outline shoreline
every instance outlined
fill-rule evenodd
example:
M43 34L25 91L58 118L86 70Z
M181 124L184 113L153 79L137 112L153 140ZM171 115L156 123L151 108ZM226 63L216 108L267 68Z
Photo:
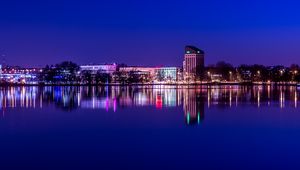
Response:
M53 86L100 86L162 86L211 86L224 86L228 85L237 86L293 86L300 87L300 83L282 82L233 82L221 82L217 83L205 82L200 83L199 82L195 83L131 83L121 84L117 83L99 84L42 84L0 84L0 87L13 87L32 86L38 86L42 87Z

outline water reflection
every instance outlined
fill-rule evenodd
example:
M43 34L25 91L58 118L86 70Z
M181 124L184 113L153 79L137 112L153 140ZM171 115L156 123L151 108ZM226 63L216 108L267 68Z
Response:
M7 108L42 108L52 106L68 111L80 108L85 109L103 109L107 111L111 111L116 112L120 109L127 107L138 107L151 106L157 109L164 109L170 107L182 107L186 125L200 124L205 119L205 110L214 107L227 108L236 107L242 105L249 105L255 107L277 107L282 109L286 107L298 108L298 97L299 93L297 87L292 87L280 86L276 87L266 86L192 86L188 87L174 86L138 86L130 87L124 86L102 87L74 87L62 86L52 87L0 87L0 107L3 111Z
M202 93L202 89L186 89L188 90L183 90L184 95L183 100L183 104L186 121L187 125L199 123L204 119L204 102L206 97L203 92L205 92L204 90Z

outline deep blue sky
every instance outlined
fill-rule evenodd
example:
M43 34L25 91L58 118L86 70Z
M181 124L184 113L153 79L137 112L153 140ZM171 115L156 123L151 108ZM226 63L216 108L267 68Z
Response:
M8 64L28 66L43 66L49 63L56 63L63 60L72 60L80 64L89 63L102 63L109 62L126 63L130 65L182 65L184 45L195 45L202 49L206 52L206 63L208 64L223 60L237 65L243 63L259 63L269 65L280 64L289 65L294 62L300 64L300 2L292 1L274 1L254 0L250 1L232 0L222 1L182 0L113 0L99 1L79 0L35 0L24 0L20 1L12 0L1 0L0 5L0 49L1 61L5 58Z

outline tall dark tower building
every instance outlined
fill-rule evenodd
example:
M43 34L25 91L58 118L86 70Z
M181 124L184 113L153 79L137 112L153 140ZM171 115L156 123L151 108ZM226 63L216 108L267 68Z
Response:
M193 46L186 46L185 48L185 52L183 66L184 79L186 80L189 79L194 79L198 77L199 78L201 74L204 69L204 51Z

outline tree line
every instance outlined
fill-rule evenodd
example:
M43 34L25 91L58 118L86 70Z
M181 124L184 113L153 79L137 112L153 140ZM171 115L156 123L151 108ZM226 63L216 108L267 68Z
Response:
M210 65L205 68L205 72L203 76L203 79L210 80L213 74L217 74L220 75L221 79L224 81L228 81L251 82L255 82L260 81L265 82L269 81L274 82L288 82L292 81L299 82L300 80L300 69L299 65L295 64L293 64L289 67L281 66L283 65L271 66L266 66L257 64L251 65L249 65L243 64L235 68L232 64L222 61L220 62L219 62L214 65Z

